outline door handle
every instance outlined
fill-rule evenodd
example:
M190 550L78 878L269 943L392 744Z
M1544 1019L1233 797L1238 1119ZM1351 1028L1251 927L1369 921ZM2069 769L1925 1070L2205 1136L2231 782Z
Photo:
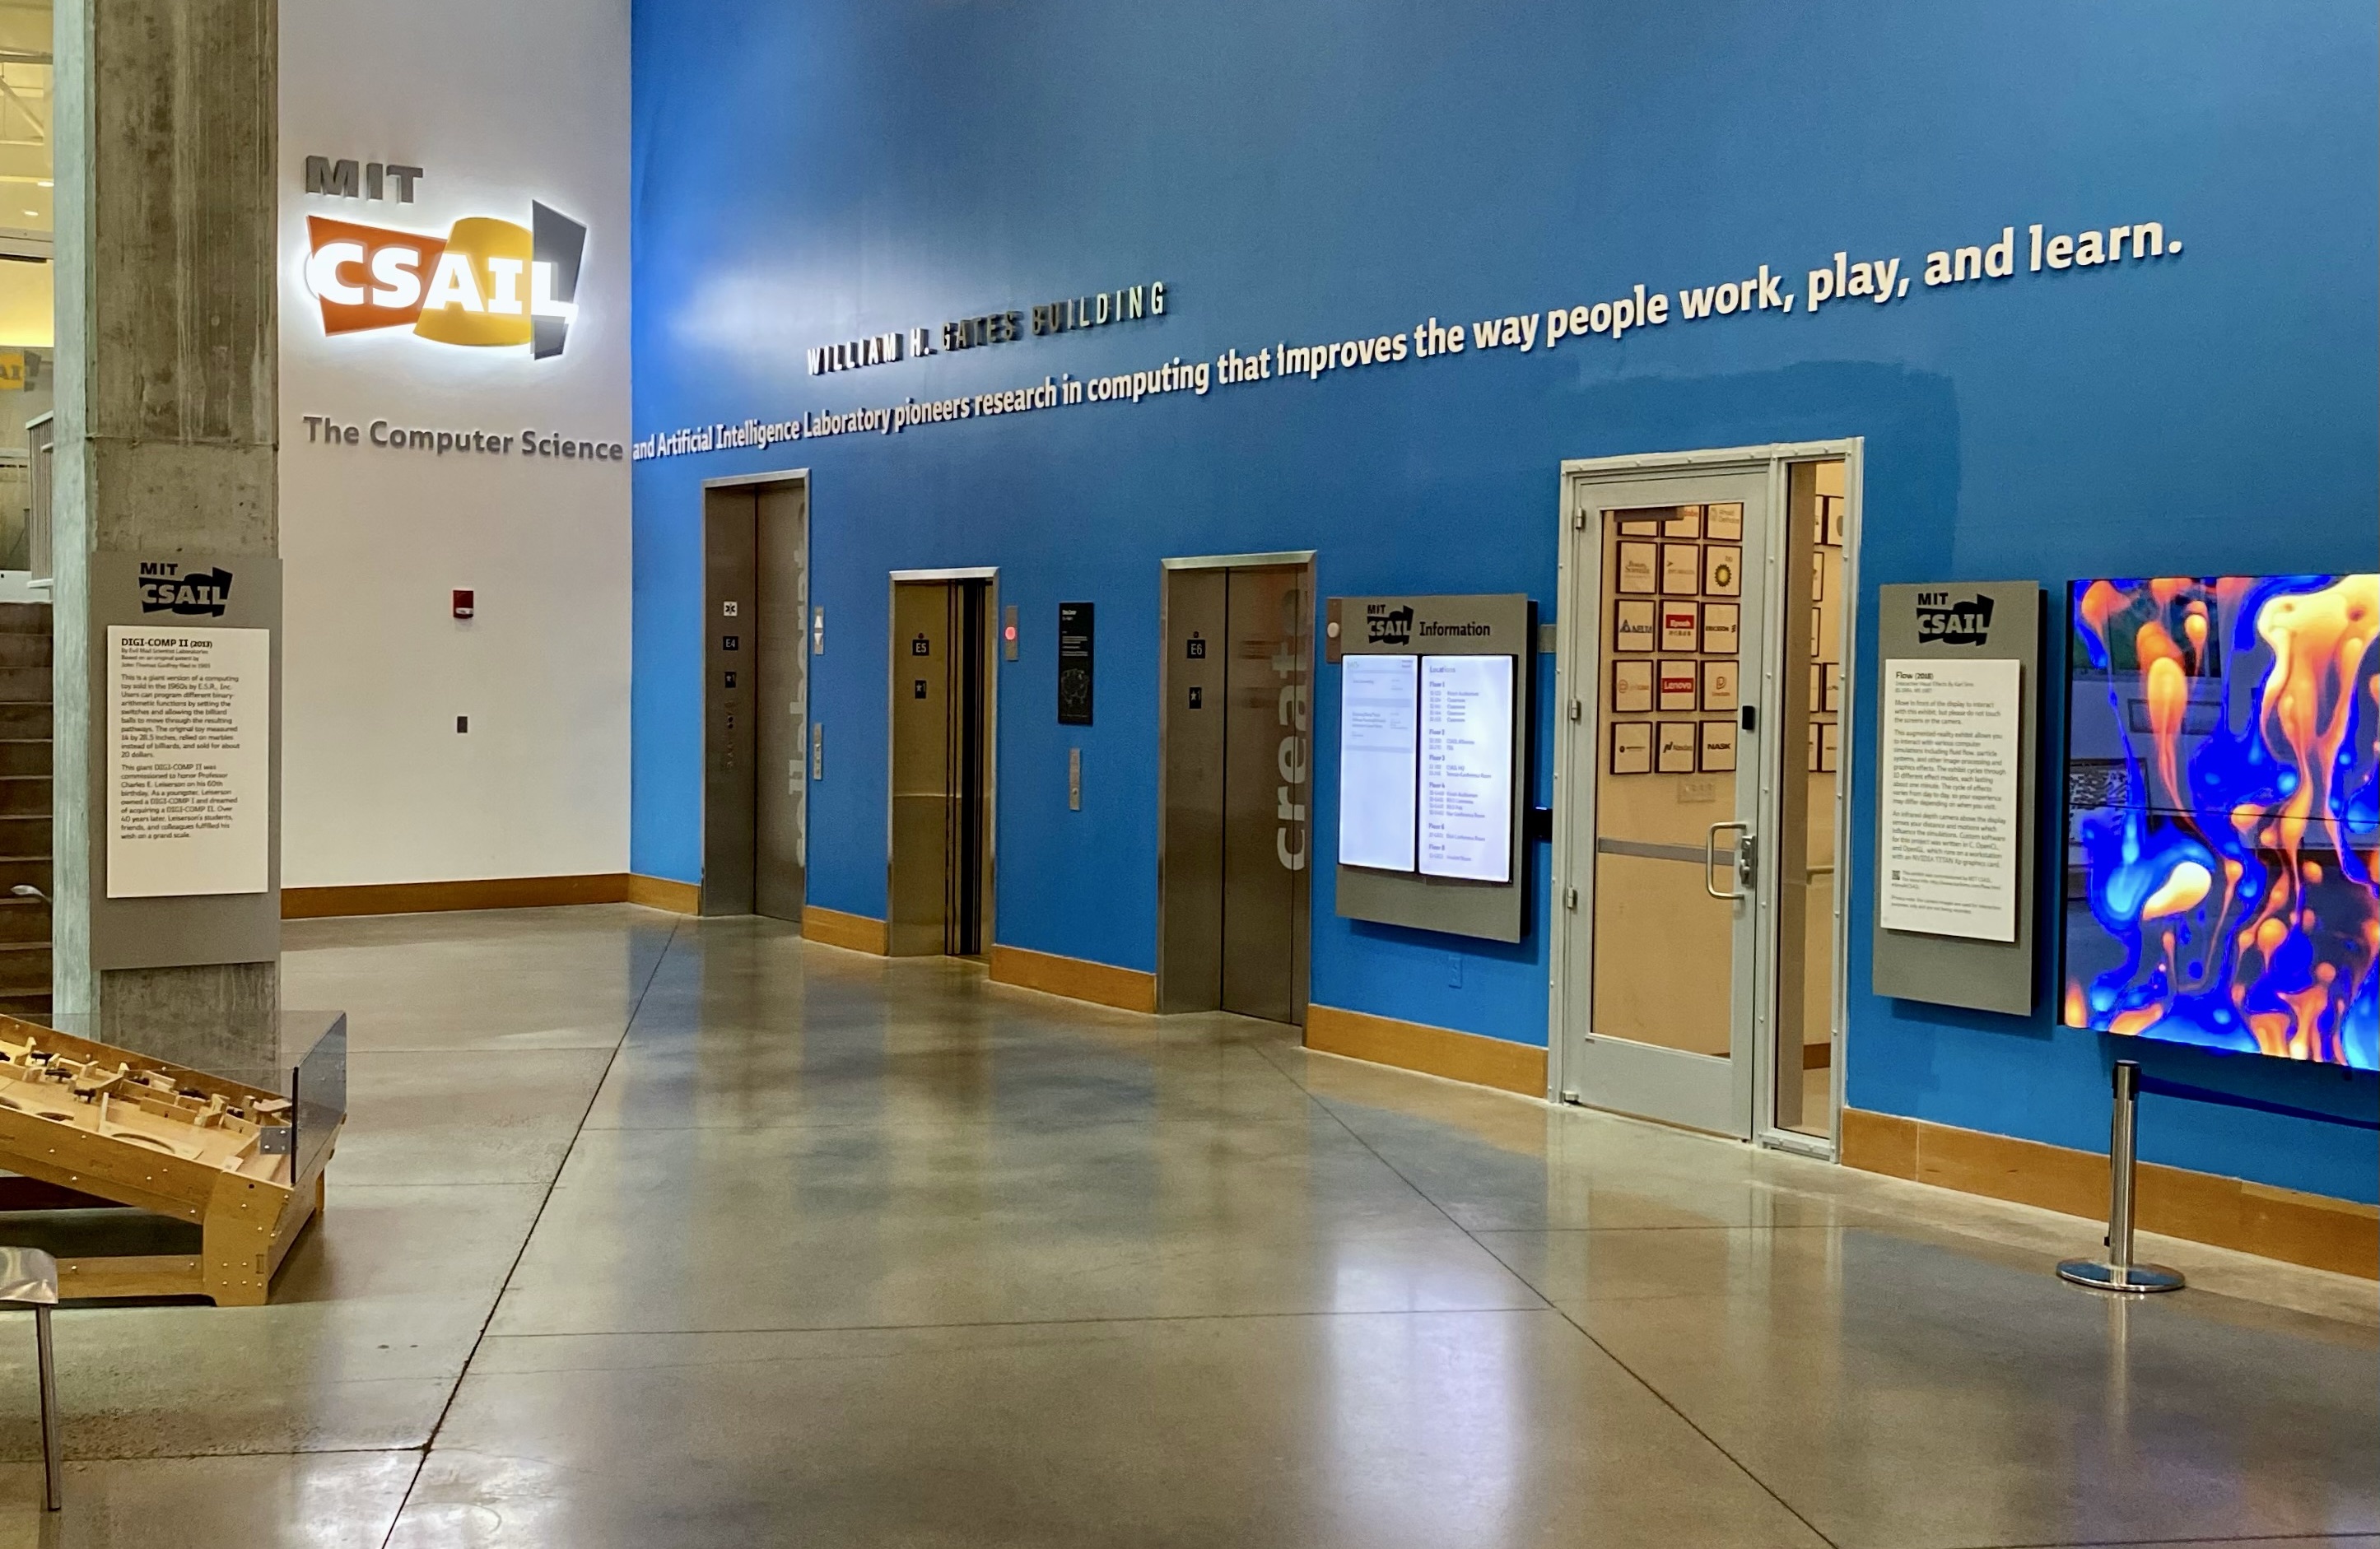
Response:
M1704 859L1703 881L1707 895L1724 901L1738 901L1750 897L1749 892L1734 890L1721 892L1711 885L1712 869L1718 865L1717 840L1721 829L1736 830L1737 841L1732 850L1730 869L1740 880L1744 880L1743 848L1750 843L1752 838L1750 825L1742 821L1728 820L1711 824L1706 833Z

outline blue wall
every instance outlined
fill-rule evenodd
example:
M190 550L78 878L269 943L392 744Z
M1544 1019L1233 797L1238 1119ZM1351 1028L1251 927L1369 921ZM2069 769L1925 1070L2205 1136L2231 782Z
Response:
M829 751L812 817L812 902L882 914L887 570L995 563L1026 623L1023 660L1002 670L999 936L1015 946L1153 967L1158 558L1161 555L1316 547L1323 593L1526 590L1551 616L1558 463L1572 457L1853 435L1867 438L1861 660L1873 654L1873 587L1886 582L2137 574L2365 568L2376 563L2376 30L2369 3L2064 5L1441 4L1229 0L1199 8L904 0L638 0L635 15L637 434L1083 378L1290 342L1318 343L1739 277L1767 262L1791 287L1840 248L1918 269L1926 251L2020 231L2016 277L1806 313L1759 312L1522 354L1499 351L1164 398L641 462L637 469L634 868L689 881L698 875L699 480L774 466L814 470L814 593L829 618L814 693ZM1864 933L1854 935L1849 1080L1852 1105L2081 1147L2104 1146L2106 1038L2052 1027L2049 973L2035 1019L1967 1016L1869 996ZM1314 896L1313 999L1542 1045L1547 1023L1543 933L1509 950L1338 920L1324 867ZM2180 1165L2369 1200L2380 1192L2370 1136L2307 1121L2153 1101L2143 1153ZM804 346L1160 277L1171 294L1162 320L812 379ZM2371 1078L2127 1045L2168 1074L2303 1106L2370 1109ZM2184 256L2058 275L2025 272L2024 226L2070 230L2158 219ZM1062 599L1099 604L1099 724L1054 724L1053 620ZM1329 746L1317 768L1317 833L1335 831ZM1084 749L1085 809L1065 810L1067 746ZM1852 918L1870 913L1866 856L1853 872ZM1873 789L1854 789L1853 832L1873 831ZM1318 723L1335 717L1335 672L1318 684Z

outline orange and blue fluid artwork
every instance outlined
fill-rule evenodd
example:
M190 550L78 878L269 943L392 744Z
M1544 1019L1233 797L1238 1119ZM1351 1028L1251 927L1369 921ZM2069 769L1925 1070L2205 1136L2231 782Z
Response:
M2380 575L2095 579L2072 586L2062 1021L2066 1025L2373 1071L2380 1028L2380 696L2374 619L2380 619Z

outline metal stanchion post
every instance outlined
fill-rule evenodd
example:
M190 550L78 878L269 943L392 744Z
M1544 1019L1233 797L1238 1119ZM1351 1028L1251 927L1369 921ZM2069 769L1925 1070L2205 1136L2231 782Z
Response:
M44 1468L44 1510L58 1511L62 1507L60 1441L51 1321L51 1306L35 1305L38 1373Z
M35 1313L38 1377L44 1467L44 1509L55 1512L61 1508L61 1438L57 1407L51 1313L59 1298L56 1264L50 1254L39 1249L0 1247L0 1305L29 1306Z
M2184 1288L2184 1276L2167 1266L2133 1263L2136 1120L2140 1067L2136 1061L2119 1060L2114 1066L2110 1156L2110 1205L2106 1260L2076 1259L2060 1262L2056 1272L2063 1280L2095 1289L2137 1293L2169 1291Z

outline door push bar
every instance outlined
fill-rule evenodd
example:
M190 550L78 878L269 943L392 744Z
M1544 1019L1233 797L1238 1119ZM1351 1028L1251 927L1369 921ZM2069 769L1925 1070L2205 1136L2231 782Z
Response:
M1755 879L1755 870L1756 842L1749 823L1729 820L1711 824L1707 831L1704 854L1703 882L1707 895L1722 901L1739 901L1751 897L1750 891L1730 890L1722 892L1712 886L1712 871L1718 862L1717 847L1718 834L1723 829L1734 829L1738 835L1733 849L1733 869L1737 881L1748 889Z

